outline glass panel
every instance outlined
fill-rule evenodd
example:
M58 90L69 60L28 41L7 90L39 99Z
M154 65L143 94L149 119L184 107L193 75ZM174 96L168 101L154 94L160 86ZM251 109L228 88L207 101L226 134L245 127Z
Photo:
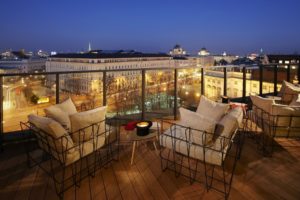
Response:
M297 65L291 65L291 69L290 74L291 82L295 84L298 83L299 85L300 81L299 83L298 70L299 66Z
M259 95L259 67L255 66L256 67L247 67L246 70L246 96L255 95Z
M283 79L284 80L287 80L287 70L288 66L286 65L278 65L277 80L277 91L279 92L281 88L282 84Z
M108 72L106 82L107 99L108 111L108 116L119 115L128 115L125 117L132 118L140 118L141 114L141 98L142 74L140 70L133 71L128 71Z
M55 103L55 87L49 80L55 79L55 75L31 75L29 76L18 76L4 77L3 82L3 94L4 122L4 132L9 132L16 131L20 130L20 121L27 122L27 116L32 113L43 116L45 115L43 109Z
M220 101L223 94L224 82L224 72L223 68L225 67L210 67L205 70L205 96L215 101Z
M198 106L201 94L201 69L193 68L191 69L184 69L178 70L178 94L179 102L178 106L181 106L195 109Z
M96 107L102 106L103 102L102 98L103 96L103 81L102 83L103 75L99 71L94 73L78 73L64 74L60 74L59 82L60 90L60 102L62 102L69 97L71 97L78 111L82 111L92 109ZM55 85L55 78L52 83Z
M227 96L232 99L237 98L241 98L243 93L243 68L241 67L227 67Z
M262 92L264 94L270 94L274 93L274 66L264 66L263 69L263 82L262 87L263 85Z
M174 115L173 114L174 102L174 70L150 70L146 71L146 91L145 104L146 118L159 117L159 115L170 116Z

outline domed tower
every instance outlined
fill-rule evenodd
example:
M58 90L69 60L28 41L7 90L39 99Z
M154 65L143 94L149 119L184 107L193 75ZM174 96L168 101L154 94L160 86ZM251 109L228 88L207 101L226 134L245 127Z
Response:
M170 50L169 54L174 57L177 57L186 56L186 51L178 44L176 44L172 50Z
M198 53L199 56L209 56L210 54L210 53L204 46L203 49L202 47Z

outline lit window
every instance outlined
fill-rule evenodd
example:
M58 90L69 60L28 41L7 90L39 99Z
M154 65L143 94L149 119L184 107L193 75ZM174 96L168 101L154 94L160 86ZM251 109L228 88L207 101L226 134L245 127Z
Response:
M286 59L285 64L289 64L291 62L287 60Z
M284 62L281 60L279 60L279 64L282 64Z

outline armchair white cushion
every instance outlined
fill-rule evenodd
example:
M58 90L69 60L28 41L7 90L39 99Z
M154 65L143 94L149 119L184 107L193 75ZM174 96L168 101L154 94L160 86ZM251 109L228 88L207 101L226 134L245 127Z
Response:
M222 116L227 112L229 108L229 104L218 103L211 100L202 95L200 99L200 103L199 104L196 112L208 118L210 118L216 121L219 121Z
M68 130L71 130L71 123L69 118L69 114L70 115L77 113L76 107L75 106L71 99L70 98L65 101L59 104L54 105L44 109L46 116L51 118L58 122L65 128Z
M275 104L275 100L273 99L264 98L259 96L250 96L251 100L253 104L254 105L258 107L268 113L271 113L272 111L272 105Z
M76 161L80 158L79 153L75 147L72 139L68 133L59 123L54 120L50 118L39 116L32 114L28 116L28 118L29 122L33 124L37 128L43 131L49 135L46 135L41 132L38 133L43 135L43 139L44 141L39 140L39 144L41 148L42 148L53 156L61 161L66 165L68 165Z
M216 121L212 119L205 117L205 116L195 112L182 108L180 108L181 124L184 126L189 127L193 129L198 129L196 130L191 130L190 138L191 142L193 142L200 145L209 143L212 140L214 131L215 131Z
M289 82L285 81L283 81L282 84L282 88L279 93L280 94L282 98L282 102L285 104L290 104L294 97L294 96L298 96L299 93L300 95L300 88L299 86L295 86L295 85Z
M105 132L105 124L106 106L104 106L95 109L77 113L70 115L71 126L72 134L72 138L75 143L82 143L82 142L90 140L92 136L93 137L96 138L96 135L92 135L92 134L96 134L98 135ZM93 125L95 126L89 126L96 123L99 123L99 126Z
M242 127L243 113L243 111L241 107L236 107L228 112L218 123L215 134L214 149L218 150L222 150L226 148L229 143L232 136L239 127Z

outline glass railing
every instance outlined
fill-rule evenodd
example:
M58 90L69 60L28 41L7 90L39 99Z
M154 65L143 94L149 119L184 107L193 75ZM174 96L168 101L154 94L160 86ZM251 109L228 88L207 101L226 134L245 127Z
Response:
M166 70L152 70L146 71L145 77L146 81L145 88L145 100L144 104L145 110L145 115L146 119L147 117L152 118L154 114L158 114L162 115L167 116L173 115L174 101L175 96L174 93L174 70L170 70L168 69Z
M44 115L44 108L48 107L56 103L55 96L55 89L49 82L53 77L55 80L55 75L29 75L25 76L11 76L3 77L3 97L2 101L3 117L3 132L9 132L21 130L19 125L20 121L26 121L28 114L33 113L40 115Z
M26 121L29 114L34 113L40 115L44 115L44 108L63 101L69 97L73 100L78 110L87 110L101 106L108 105L108 117L121 116L131 119L141 119L165 116L178 116L178 108L182 106L195 109L202 94L215 101L220 101L222 96L227 96L232 99L238 98L242 101L251 94L258 94L260 95L272 93L279 91L283 80L288 80L295 83L298 82L299 64L281 65L273 65L255 66L219 66L204 68L197 67L193 68L163 68L147 69L141 68L137 69L60 72L52 72L17 74L0 74L0 99L2 103L0 107L1 129L1 136L20 130L19 125L19 121Z

